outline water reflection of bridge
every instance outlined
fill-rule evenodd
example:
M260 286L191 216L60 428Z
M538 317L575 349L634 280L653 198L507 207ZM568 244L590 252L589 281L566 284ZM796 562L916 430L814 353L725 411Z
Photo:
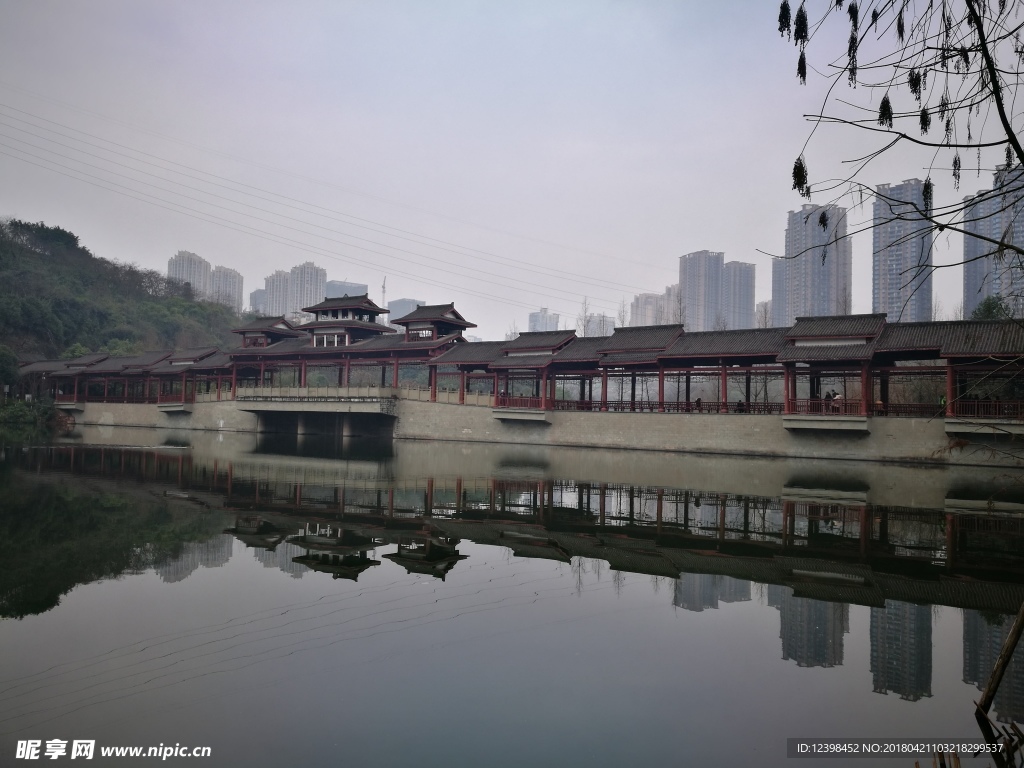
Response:
M61 446L39 449L25 457L34 467L97 475L133 477L216 499L228 508L285 516L298 526L308 520L363 521L385 529L418 528L426 523L448 536L509 547L523 555L559 559L585 557L602 559L618 570L676 578L681 572L718 574L739 579L790 586L797 596L883 608L887 600L1014 612L1024 598L1024 516L1012 511L1024 507L1011 498L965 498L965 493L949 494L943 509L900 507L867 503L869 489L853 484L831 489L812 488L799 479L774 496L566 480L435 477L394 478L388 462L362 461L285 465L282 470L258 460L198 460L185 450Z
M842 665L851 604L870 606L871 670L873 690L912 701L932 696L932 604L964 608L963 682L981 684L1009 626L1003 614L1015 612L1024 599L1024 521L1013 498L996 494L987 501L961 492L948 495L943 509L901 507L868 503L869 488L850 482L826 490L796 479L778 497L681 488L525 478L394 477L388 461L353 461L306 465L283 459L284 470L257 460L204 461L176 448L147 449L64 447L31 450L18 458L26 468L159 483L179 494L236 509L242 519L256 515L274 526L274 532L238 529L237 536L263 564L298 576L311 570L353 580L385 559L409 571L444 578L466 555L457 551L460 540L508 548L516 557L574 564L602 560L611 570L674 579L673 604L695 612L752 600L752 583L767 585L763 598L779 611L781 656L804 668ZM187 546L179 558L160 565L163 578L183 578L202 564L212 568L227 561L223 542ZM1024 659L1012 663L995 706L1001 720L1024 716ZM399 550L376 559L372 550L391 545Z

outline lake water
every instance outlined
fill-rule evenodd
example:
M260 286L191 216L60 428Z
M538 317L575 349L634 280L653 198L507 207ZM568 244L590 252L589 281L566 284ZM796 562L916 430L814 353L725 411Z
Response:
M209 759L167 759L212 766L356 765L360 766L685 765L931 765L930 754L875 761L786 758L787 738L983 740L973 709L1024 594L1024 491L1017 474L995 469L960 470L439 443L349 444L102 428L43 446L5 445L0 456L0 765L17 764L18 742L64 740L96 741L94 764L128 765L154 760L101 757L101 746L210 746ZM1024 722L1024 652L1018 652L1003 681L990 718L1000 728Z

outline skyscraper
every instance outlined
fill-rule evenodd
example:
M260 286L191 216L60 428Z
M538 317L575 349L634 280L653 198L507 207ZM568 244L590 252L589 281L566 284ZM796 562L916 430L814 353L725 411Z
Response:
M425 301L417 299L403 298L387 302L387 307L389 311L386 322L393 327L405 331L404 326L394 325L394 321L402 318L414 311L418 307L427 305Z
M976 685L979 690L986 684L1010 629L1013 617L966 609L963 613L963 682ZM1024 661L1018 649L1007 666L993 702L999 722L1024 722Z
M821 206L806 204L797 212L789 211L785 247L785 257L774 259L772 265L772 325L776 327L791 326L799 316L847 315L851 313L852 297L852 244L847 235L846 209L836 206Z
M541 332L558 330L560 319L558 314L550 312L547 308L541 308L538 312L530 313L528 317L528 330L531 332Z
M679 276L685 315L683 322L687 332L721 329L727 328L727 321L722 306L722 283L724 260L724 253L704 250L687 254L680 257Z
M368 294L368 285L344 281L331 280L326 283L325 298L339 298L345 296L356 296Z
M662 322L683 322L687 331L699 331L754 328L754 285L756 270L755 265L741 262L724 262L724 253L704 250L684 255L680 259L678 292L666 290L665 303L670 318Z
M229 306L237 313L241 313L243 302L243 276L235 270L220 266L216 266L212 272L209 298L213 301Z
M835 603L795 596L792 589L784 586L769 584L767 588L767 604L780 610L780 637L782 641L782 659L793 660L801 667L832 667L842 665L844 656L844 634L849 633L849 604Z
M194 298L205 298L209 295L211 287L211 267L209 262L196 254L182 250L168 261L168 278L181 283L187 283L191 286Z
M1017 318L1024 314L1024 270L1021 256L1008 252L1000 253L999 245L965 234L964 243L963 312L967 318L986 297L999 296L1005 298ZM1024 168L1011 169L1001 168L994 176L993 190L983 190L973 197L964 198L967 205L964 224L965 232L1024 247Z
M250 303L249 301L250 310L255 314L263 316L268 315L267 306L267 293L266 289L256 289L250 293Z
M738 262L725 262L723 270L722 303L722 311L725 317L727 330L755 328L755 277L756 269L754 264Z
M289 289L289 304L286 313L289 317L301 315L302 308L323 302L326 295L326 270L309 261L292 268L290 272Z
M925 211L924 182L918 179L910 179L898 185L879 184L873 206L873 287L872 291L873 313L887 313L888 321L923 322L932 320L932 285L933 239L930 226L919 211Z
M634 296L630 306L630 326L647 326L661 324L662 320L661 314L664 298L663 294L649 293L642 293Z
M932 664L932 630L930 606L887 600L883 608L872 607L870 621L870 664L874 692L886 694L891 691L906 700L914 701L931 696Z
M270 316L284 316L289 314L290 278L289 272L278 270L265 278L266 302L266 313Z

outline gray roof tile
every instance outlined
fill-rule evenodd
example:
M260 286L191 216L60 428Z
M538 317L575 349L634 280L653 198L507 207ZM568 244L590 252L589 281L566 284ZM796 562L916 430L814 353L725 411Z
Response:
M797 317L795 325L786 332L786 338L829 337L876 337L882 330L886 323L886 317L884 313L878 314L868 314L839 316Z
M645 326L616 328L611 336L607 338L607 342L599 349L603 352L617 352L647 350L655 350L662 351L672 344L683 331L683 325L673 325Z

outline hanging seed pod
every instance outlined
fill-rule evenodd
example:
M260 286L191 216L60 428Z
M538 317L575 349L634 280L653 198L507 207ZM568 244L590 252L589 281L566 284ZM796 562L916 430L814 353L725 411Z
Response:
M922 195L925 213L929 214L932 209L934 189L933 184L929 175L924 182L923 186Z
M798 78L802 84L806 84L807 76L807 69L805 53L802 49L798 59L797 74Z
M893 125L893 112L890 100L888 94L884 95L879 108L878 125L892 129Z
M796 13L794 23L794 35L793 33L794 42L799 45L804 45L808 42L809 31L807 13L802 3Z
M920 114L920 126L922 135L927 134L931 125L931 117L927 108L928 107L922 107Z
M778 28L780 36L785 35L791 38L791 10L788 0L782 0L779 12L778 21Z

